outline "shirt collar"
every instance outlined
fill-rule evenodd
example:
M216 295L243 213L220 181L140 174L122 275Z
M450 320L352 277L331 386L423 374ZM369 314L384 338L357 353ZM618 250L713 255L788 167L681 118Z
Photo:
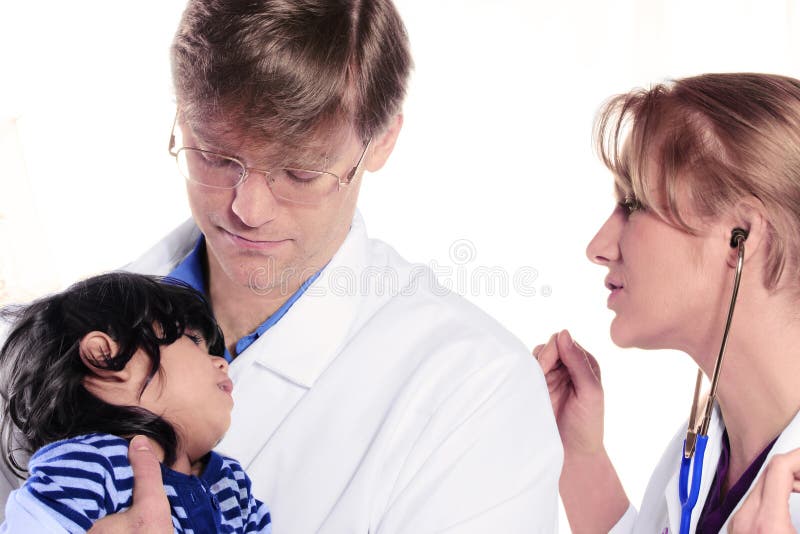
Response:
M203 294L207 296L203 263L204 256L206 249L204 236L201 234L197 240L194 247L184 259L169 273L168 278L182 281Z
M206 252L205 239L202 233L190 253L169 273L168 278L185 283L201 293L207 296L207 287L204 261ZM267 331L276 324L305 292L310 285L317 279L322 271L319 271L303 283L297 291L260 325L251 333L236 341L236 352L239 356ZM225 359L229 362L233 362L233 358L226 346L224 354Z

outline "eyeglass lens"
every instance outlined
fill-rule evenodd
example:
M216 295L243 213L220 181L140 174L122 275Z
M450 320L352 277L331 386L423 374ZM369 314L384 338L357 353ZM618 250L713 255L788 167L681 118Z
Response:
M248 171L241 162L233 158L198 149L184 147L178 150L177 159L181 174L190 181L211 187L228 189L237 187ZM333 174L326 172L287 168L270 170L267 174L270 187L275 195L288 200L303 202L317 201L338 188L339 179ZM263 172L251 170L249 172Z

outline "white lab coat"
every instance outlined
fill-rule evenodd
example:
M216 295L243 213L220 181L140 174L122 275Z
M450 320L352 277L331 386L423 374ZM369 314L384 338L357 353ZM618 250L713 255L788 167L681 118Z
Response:
M686 431L685 423L670 443L651 477L638 515L635 508L631 507L612 530L610 534L632 533L637 534L679 534L681 511L678 486L679 471ZM721 452L724 427L718 408L714 408L710 422L699 497L692 514L691 532L695 531L699 516L703 508L715 474ZM753 483L759 478L772 457L776 454L789 452L800 447L800 414L798 414L784 430L774 445ZM793 493L789 499L792 522L795 529L800 529L800 495ZM720 534L727 534L730 520L749 494L749 490L720 531Z
M231 428L217 450L238 459L252 478L255 495L269 505L277 534L332 533L553 533L557 531L557 488L563 454L542 373L526 347L505 329L474 306L436 284L429 268L407 263L388 245L368 238L360 215L356 215L346 240L321 275L277 324L234 360L230 368L235 402ZM188 221L128 268L152 274L167 274L191 249L200 233Z

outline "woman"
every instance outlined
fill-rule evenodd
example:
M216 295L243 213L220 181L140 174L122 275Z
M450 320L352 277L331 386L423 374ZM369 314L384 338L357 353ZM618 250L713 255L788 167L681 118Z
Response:
M800 295L800 149L800 81L773 75L747 74L709 74L618 96L604 106L597 121L596 142L603 161L614 175L618 205L586 249L589 260L608 268L609 307L617 314L611 324L611 339L619 346L652 349L677 349L688 353L707 376L712 377L723 336L741 248L744 254L738 297L710 420L699 497L687 524L689 532L723 532L730 528L733 513L750 493L731 530L750 533L766 526L770 532L791 532L800 525L800 498L792 494L798 454L786 454L800 446L800 316L797 312ZM603 444L603 395L597 362L563 331L533 350L546 375L565 454L560 491L573 532L621 532L680 533L681 510L678 483L687 425L671 442L653 474L639 512L631 507ZM743 245L731 234L737 228Z

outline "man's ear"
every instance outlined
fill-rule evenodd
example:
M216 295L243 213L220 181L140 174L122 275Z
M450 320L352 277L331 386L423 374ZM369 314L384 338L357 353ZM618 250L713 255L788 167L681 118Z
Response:
M727 230L727 240L731 240L734 228L740 228L746 232L744 261L749 262L752 258L756 257L758 252L764 249L763 245L767 236L769 229L765 214L764 206L758 199L748 198L739 202L734 211L734 215ZM735 268L738 261L738 247L731 241L731 248L727 256L727 263L731 268Z
M117 371L108 368L108 361L116 356L118 351L118 344L107 334L100 331L92 331L84 336L79 343L79 355L83 364L89 369L90 374L85 377L86 381L106 381L118 382L127 380L130 373L124 369Z
M375 172L381 169L387 161L393 150L403 124L403 117L402 113L398 113L390 121L386 128L371 141L370 148L365 161L365 169L371 172Z

